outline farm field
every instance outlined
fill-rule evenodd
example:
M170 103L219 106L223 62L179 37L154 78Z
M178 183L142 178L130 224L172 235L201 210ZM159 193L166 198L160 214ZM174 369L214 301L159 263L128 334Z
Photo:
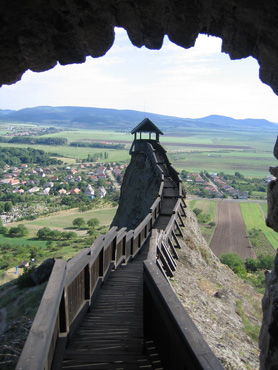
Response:
M210 244L210 247L215 254L219 257L224 253L231 252L235 252L239 254L244 260L248 257L255 258L256 256L254 251L250 244L246 234L246 230L244 222L241 214L241 210L240 206L238 202L230 201L219 202L218 209L218 221L216 229Z
M112 208L97 209L84 212L80 212L77 208L59 212L56 214L38 218L38 219L31 221L27 221L19 222L25 225L28 229L30 233L29 237L35 237L37 232L40 228L47 227L61 231L63 231L71 229L81 236L86 234L87 230L76 230L72 225L72 221L76 218L80 217L87 221L92 218L97 218L99 221L99 226L109 226L113 219L117 209L117 206ZM20 223L12 223L8 226L14 226Z
M46 151L44 152L56 153L60 156L67 157L65 158L60 158L64 163L70 163L70 162L87 158L88 154L92 155L96 153L104 152L108 153L107 162L112 161L118 162L119 161L127 161L130 157L128 150L121 150L98 148L75 147L67 146L62 146L36 145L32 145L32 148L40 149ZM30 144L17 144L1 143L1 147L17 147L26 148L30 147ZM68 162L67 160L68 157L71 160ZM103 158L99 161L103 162Z
M256 203L241 203L240 205L242 213L246 228L249 232L253 229L256 229L261 231L272 246L272 248L269 252L273 254L278 247L278 234L274 231L266 226L263 214L266 210L266 205L261 208L262 206Z
M273 148L276 138L275 134L271 132L244 132L209 130L190 130L189 128L188 132L174 133L166 132L160 138L161 143L165 146L174 165L177 170L198 171L206 170L210 172L218 172L222 171L229 174L233 174L237 171L248 177L265 177L268 173L269 166L276 166L276 161L272 154ZM69 143L75 141L91 142L95 141L119 143L123 143L127 144L127 149L123 150L119 150L99 148L89 148L71 147L68 145L60 146L35 145L32 147L49 152L57 153L58 156L65 157L61 159L66 163L72 163L76 160L86 159L89 154L104 152L109 153L106 162L117 161L130 161L129 148L134 136L127 132L120 132L109 130L102 131L100 130L77 129L75 130L63 131L50 135L53 137L60 137L67 138ZM13 146L26 148L31 145L1 143L2 146Z
M199 200L194 200L190 201L190 208L192 209L197 208L201 210L202 214L206 214L209 215L209 219L208 223L212 221L216 223L217 225L218 211L218 201L207 200L207 199L202 200L198 199ZM214 233L216 227L212 227L208 225L203 224L199 224L203 236L209 245Z

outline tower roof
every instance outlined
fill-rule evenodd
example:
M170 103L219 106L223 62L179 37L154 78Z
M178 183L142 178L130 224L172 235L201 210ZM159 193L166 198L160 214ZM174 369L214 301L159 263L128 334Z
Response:
M137 125L131 132L131 134L135 134L137 132L152 132L157 133L163 135L163 133L150 119L146 118L143 121Z

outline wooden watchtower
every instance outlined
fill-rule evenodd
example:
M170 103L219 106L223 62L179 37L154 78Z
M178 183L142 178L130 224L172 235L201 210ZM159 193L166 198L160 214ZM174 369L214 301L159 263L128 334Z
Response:
M163 135L163 133L150 119L146 118L141 122L130 132L134 135L134 140L130 149L130 153L132 153L132 151L138 151L140 147L140 142L144 141L148 141L150 142L154 141L159 142L159 135ZM145 133L148 134L145 138L141 135ZM152 134L155 134L155 139L152 138Z

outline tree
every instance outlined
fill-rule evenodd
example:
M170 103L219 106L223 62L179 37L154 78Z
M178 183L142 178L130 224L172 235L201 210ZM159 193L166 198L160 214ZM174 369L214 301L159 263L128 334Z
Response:
M73 223L73 226L78 226L76 227L80 228L85 225L85 220L82 218L77 218L75 219L74 219L72 223Z
M6 227L2 226L0 226L0 234L7 234L8 233L8 229Z
M10 201L6 202L5 201L4 210L6 212L11 212L12 210L12 202Z
M99 227L99 220L96 218L91 218L93 219L89 219L87 222L87 224L89 227L96 228L98 225Z
M264 270L272 270L274 267L274 257L270 255L260 255L258 258L258 268Z
M246 258L245 265L247 271L250 272L256 272L258 268L258 261L255 259L250 258Z
M197 217L199 214L201 214L202 210L198 208L194 208L193 211Z
M212 222L209 223L209 226L213 227L216 226L216 223L212 221Z
M245 277L247 274L247 273L244 267L244 262L243 260L238 253L233 252L229 252L221 255L220 258L221 263L225 264L231 268L234 272L235 273L241 277Z
M22 225L18 225L18 227L11 227L8 232L10 236L15 237L23 237L28 235L29 233L27 227L21 224Z
M44 240L48 240L50 236L51 230L50 228L46 227L43 228L38 230L37 235L38 239Z

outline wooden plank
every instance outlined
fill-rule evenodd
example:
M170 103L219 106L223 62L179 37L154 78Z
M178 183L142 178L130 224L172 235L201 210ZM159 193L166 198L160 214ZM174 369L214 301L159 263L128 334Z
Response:
M66 272L66 262L62 260L57 260L55 263L37 313L30 331L16 368L18 370L40 370L51 365L51 363L47 366L47 359L58 314L59 307L63 290Z

